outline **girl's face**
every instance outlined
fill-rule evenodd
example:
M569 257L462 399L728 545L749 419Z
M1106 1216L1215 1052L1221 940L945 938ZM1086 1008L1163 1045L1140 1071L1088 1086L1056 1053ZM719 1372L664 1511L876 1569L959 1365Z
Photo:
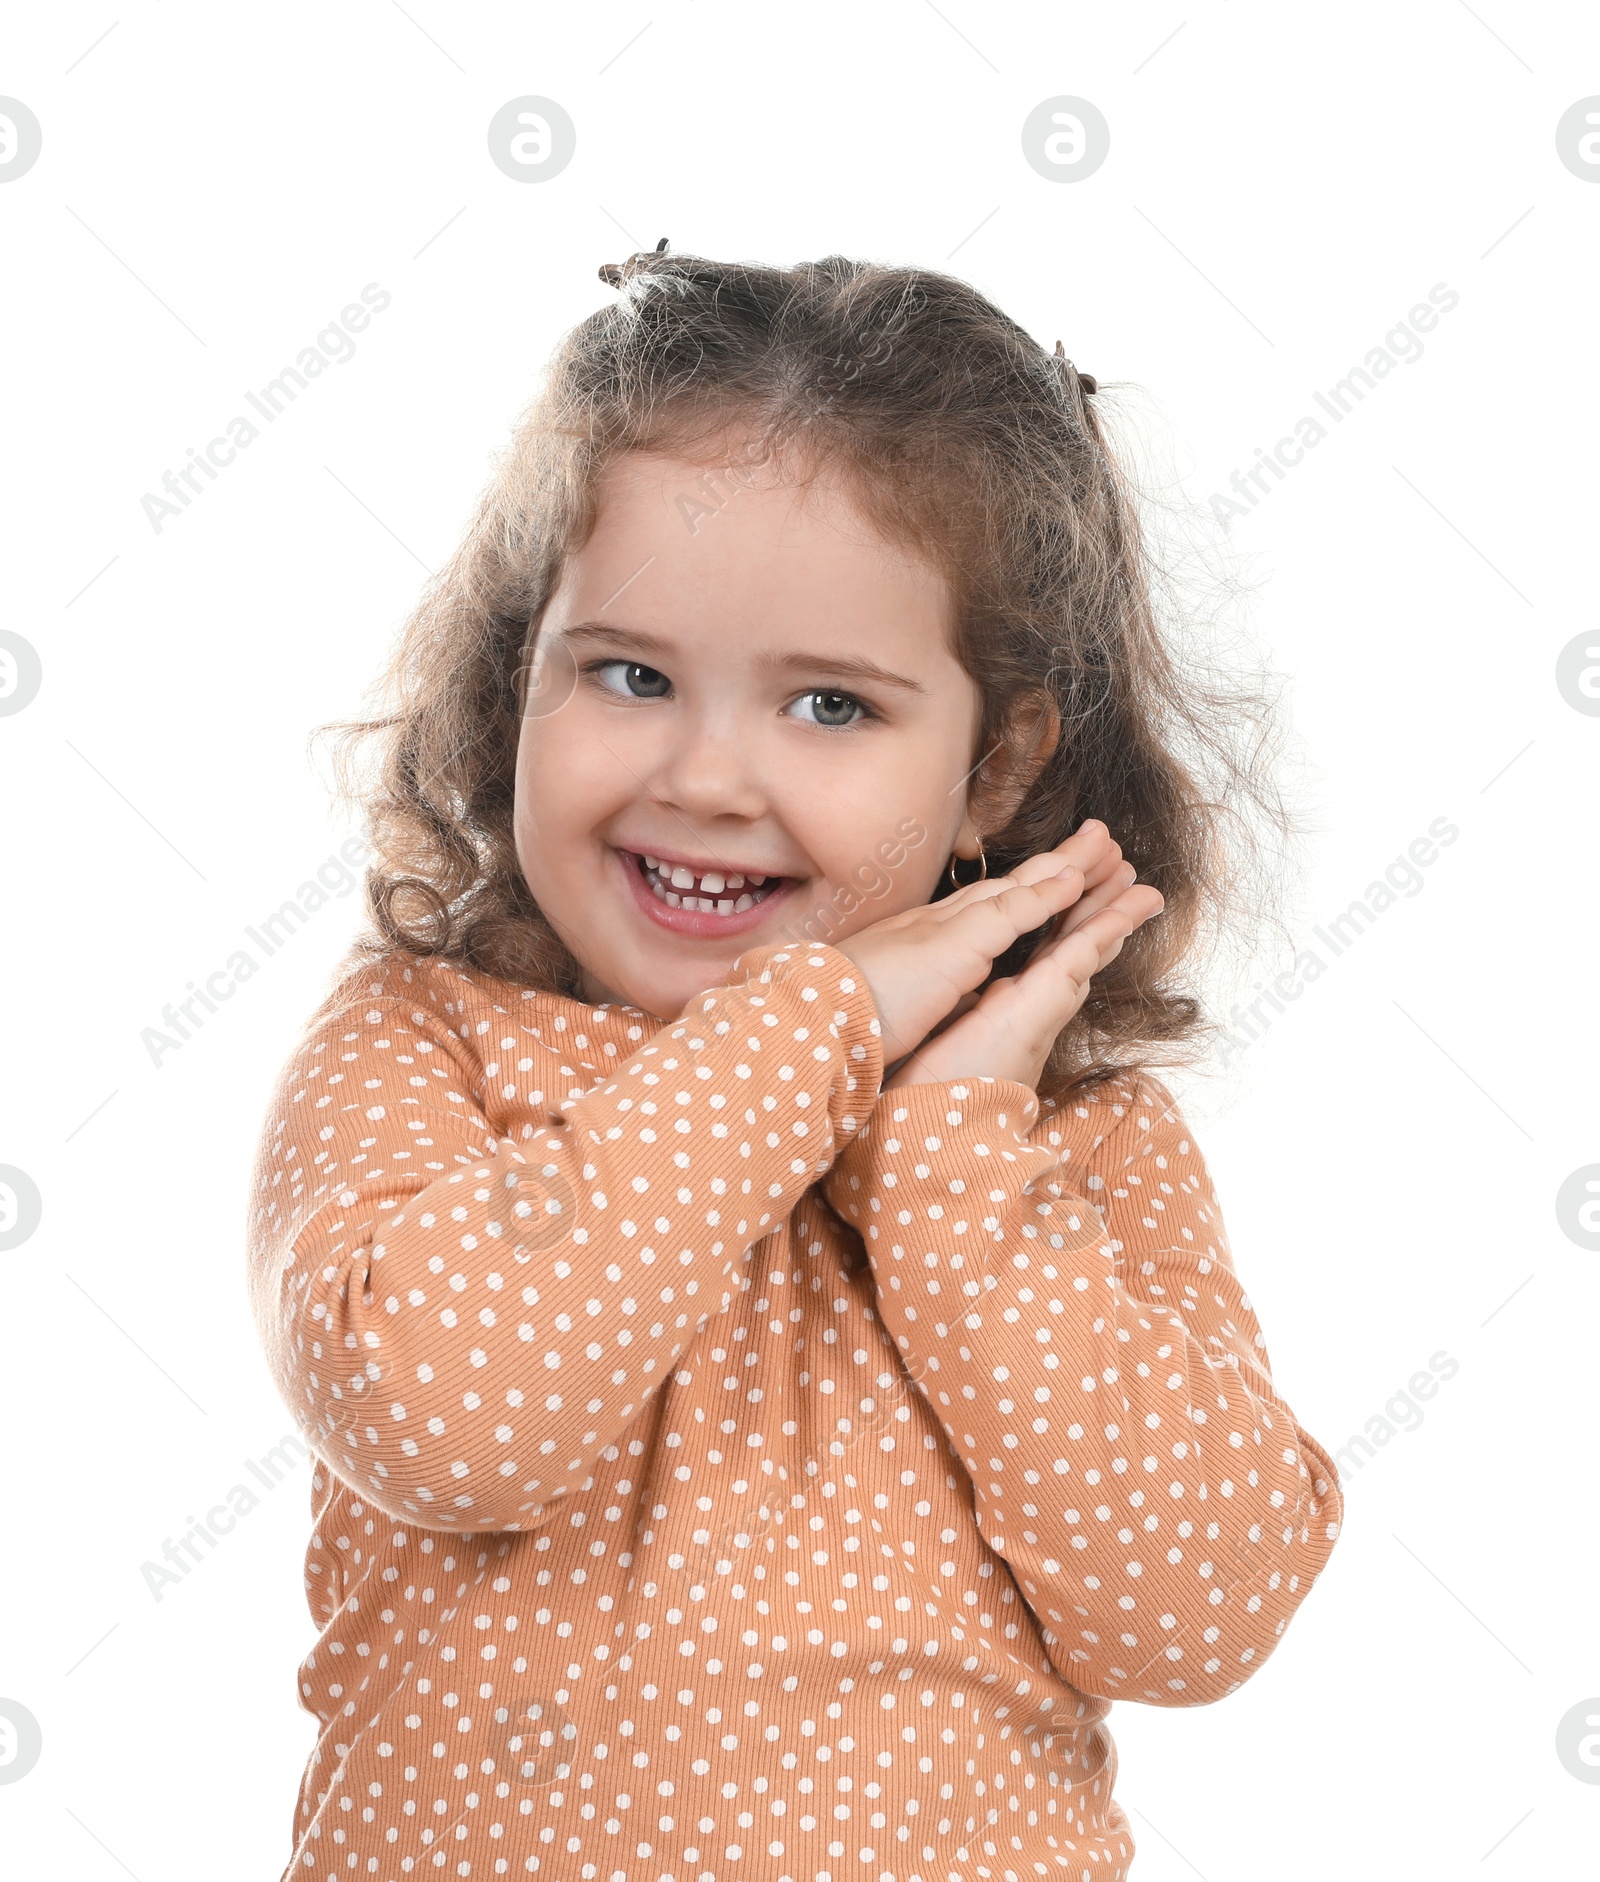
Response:
M963 855L977 854L966 802L981 704L977 688L949 649L949 587L940 573L876 534L832 478L795 490L768 476L748 487L716 484L703 465L634 453L610 467L591 538L569 558L542 619L530 703L521 725L514 797L518 857L533 896L583 967L586 999L632 1003L663 1019L676 1018L697 992L725 983L737 955L765 943L832 941L929 899L958 841Z

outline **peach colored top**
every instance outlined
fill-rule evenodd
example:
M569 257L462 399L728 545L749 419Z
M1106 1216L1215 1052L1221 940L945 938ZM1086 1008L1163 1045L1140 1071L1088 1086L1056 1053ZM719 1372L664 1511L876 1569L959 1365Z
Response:
M286 1878L536 1877L542 1882L945 1882L954 1877L1119 1882L1134 1852L1106 1719L1113 1699L1189 1707L1226 1697L1262 1665L1331 1553L1343 1504L1334 1465L1275 1389L1261 1329L1236 1273L1206 1166L1164 1084L1143 1076L1060 1109L1004 1078L921 1085L881 1095L880 1027L866 982L830 945L758 946L670 1024L627 1005L592 1006L408 954L347 970L281 1074L259 1142L250 1234L252 1304L274 1378L315 1453L306 1591L321 1634L301 1665L301 1702L321 1727L302 1782Z

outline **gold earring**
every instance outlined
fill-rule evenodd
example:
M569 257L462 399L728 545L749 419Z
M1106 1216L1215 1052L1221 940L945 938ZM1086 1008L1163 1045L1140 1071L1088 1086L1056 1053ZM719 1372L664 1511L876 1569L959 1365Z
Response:
M947 870L948 879L953 889L958 889L970 885L960 881L956 873L956 854L952 851ZM978 840L980 870L978 875L972 879L973 883L987 878L987 858L981 835Z

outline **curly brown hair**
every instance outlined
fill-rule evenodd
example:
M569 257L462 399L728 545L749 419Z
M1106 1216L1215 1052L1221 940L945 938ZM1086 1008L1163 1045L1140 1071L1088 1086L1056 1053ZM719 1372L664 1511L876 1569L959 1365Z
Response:
M1209 1025L1191 979L1214 944L1241 948L1275 912L1279 870L1261 857L1299 827L1276 781L1276 691L1205 661L1203 632L1180 650L1181 609L1169 603L1129 474L1110 448L1099 410L1107 395L958 277L834 256L785 268L667 253L663 244L600 271L620 294L567 333L497 465L461 544L412 612L386 673L380 716L334 724L340 794L364 811L374 852L358 963L401 950L577 997L579 963L532 898L512 836L516 754L541 619L567 556L585 542L596 521L598 479L621 453L649 451L724 465L730 435L756 439L759 458L830 466L882 536L916 550L947 577L954 598L955 653L982 693L972 803L981 828L992 763L1026 711L1050 713L1060 736L1018 802L1015 790L984 841L991 874L1058 844L1086 819L1098 817L1166 907L1127 939L1056 1043L1038 1089L1058 1101L1113 1077L1202 1058ZM996 961L995 975L1019 971L1043 929ZM353 756L373 740L380 762L358 780Z

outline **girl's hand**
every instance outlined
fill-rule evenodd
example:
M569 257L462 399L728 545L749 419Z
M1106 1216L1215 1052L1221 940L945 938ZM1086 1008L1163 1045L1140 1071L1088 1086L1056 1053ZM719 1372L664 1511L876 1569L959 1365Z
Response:
M1001 978L963 1003L957 1014L888 1078L882 1089L979 1076L1009 1078L1035 1088L1057 1034L1075 1015L1086 998L1092 976L1115 958L1128 934L1163 908L1164 900L1156 889L1142 885L1121 890L1109 903L1036 952L1020 975Z
M1056 848L1025 860L1006 875L972 884L941 900L886 918L834 944L860 967L874 997L883 1030L885 1063L892 1064L914 1051L966 996L969 1006L998 956L1018 938L1071 909L1062 933L1070 938L1129 883L1133 874L1102 822L1091 821ZM1023 1004L1005 1003L1017 1018L1038 1003L1040 981L1030 978L1037 961L1015 982L1029 984ZM1111 918L1119 937L1132 929L1121 914Z

